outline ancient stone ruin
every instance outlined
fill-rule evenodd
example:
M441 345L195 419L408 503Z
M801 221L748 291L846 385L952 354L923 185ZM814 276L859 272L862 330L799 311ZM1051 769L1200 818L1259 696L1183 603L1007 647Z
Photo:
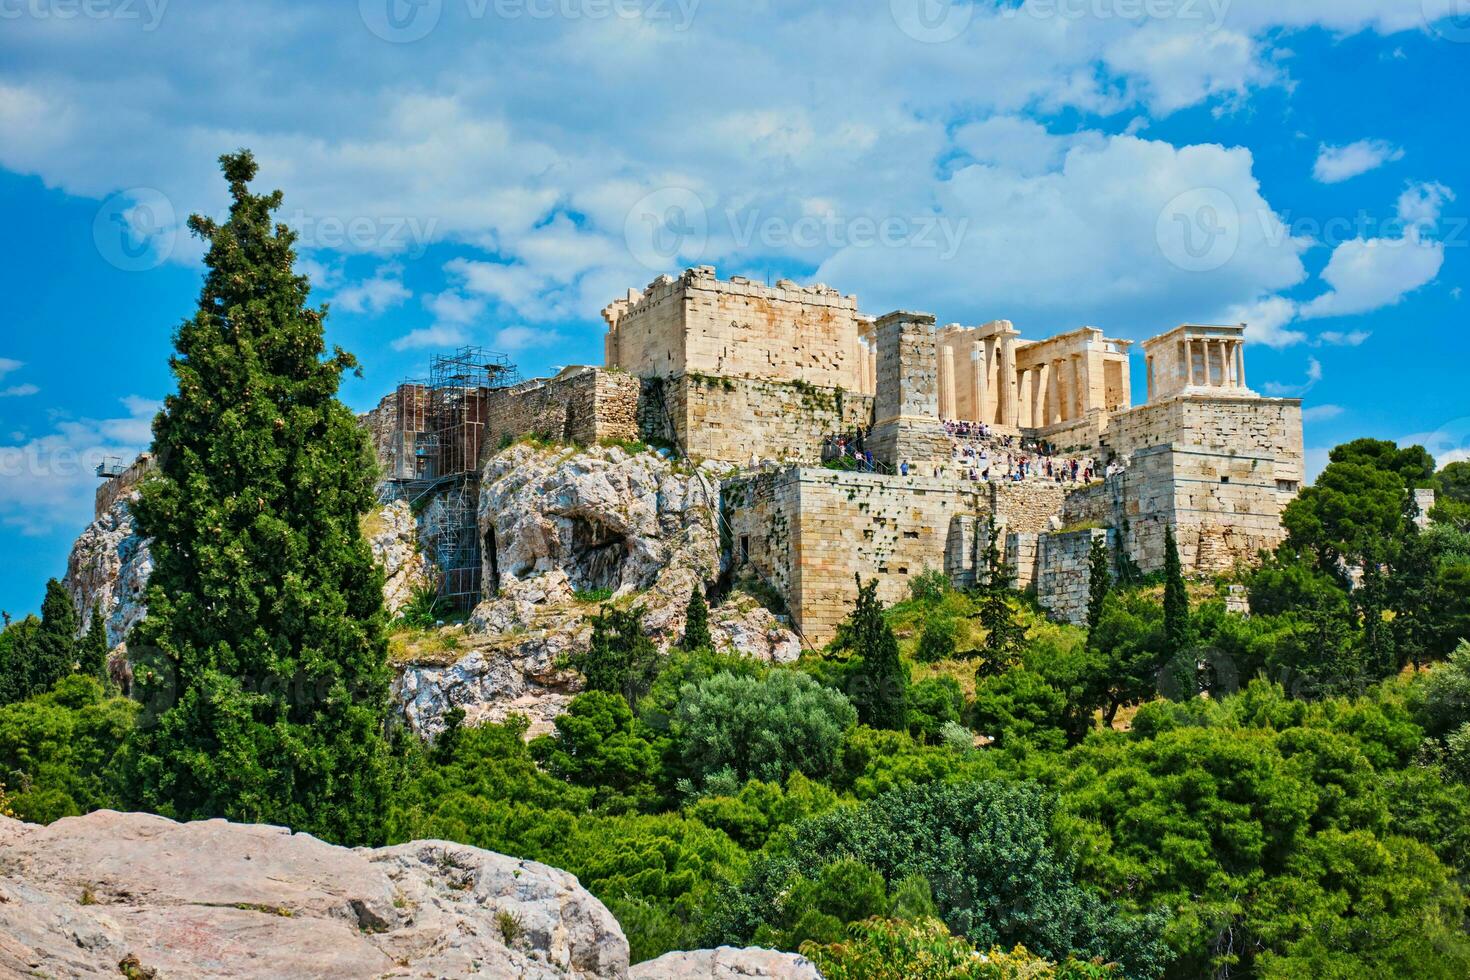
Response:
M568 581L533 585L540 591L642 588L663 581L670 609L683 602L652 566L685 550L681 528L696 527L717 553L677 562L679 589L746 579L779 607L809 646L824 642L851 608L855 574L877 578L885 602L905 597L912 577L934 568L962 586L974 582L992 516L1020 588L1032 588L1056 617L1077 622L1086 607L1088 551L1095 537L1148 572L1162 566L1164 528L1174 526L1186 571L1209 574L1249 560L1284 537L1279 516L1304 479L1300 400L1262 397L1246 386L1243 325L1181 325L1142 343L1148 395L1142 406L1130 402L1130 343L1088 326L1042 340L1026 340L1008 320L939 327L929 314L898 311L875 317L860 312L856 298L825 286L718 279L711 266L660 278L606 306L605 365L568 367L553 378L522 381L503 360L472 348L436 359L429 382L404 382L365 417L383 470L382 497L411 502L447 595L469 608L530 587L525 580L554 572ZM626 499L553 507L537 517L483 503L505 495L486 486L506 476L490 462L510 443L527 437L584 448L646 441L687 474L652 483L649 525L629 523ZM595 496L602 464L550 459L535 464ZM661 516L670 499L687 500L706 516ZM99 518L127 487L99 491ZM491 605L479 620L510 614Z

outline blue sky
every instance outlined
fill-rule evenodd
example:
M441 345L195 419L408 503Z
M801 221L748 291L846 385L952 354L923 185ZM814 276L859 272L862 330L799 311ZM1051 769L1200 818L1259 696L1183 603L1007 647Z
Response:
M716 2L712 0L361 0L357 3L172 0L22 0L0 3L0 213L10 234L0 274L0 609L32 611L90 515L96 457L144 448L155 404L169 389L170 334L198 293L200 246L179 229L190 212L218 213L226 200L215 157L243 145L262 161L261 185L285 190L284 218L303 232L302 263L331 310L327 338L359 354L366 377L348 382L343 398L364 410L402 377L422 374L432 351L468 341L506 350L528 374L601 359L601 306L660 273L703 262L726 274L825 282L858 295L863 310L924 309L944 323L1009 318L1030 338L1086 324L1138 340L1187 321L1249 323L1248 380L1259 391L1305 398L1309 457L1317 467L1332 444L1360 435L1425 441L1445 461L1470 451L1469 338L1465 321L1470 192L1463 100L1470 78L1470 22L1454 0L1034 0L1022 4L925 0Z

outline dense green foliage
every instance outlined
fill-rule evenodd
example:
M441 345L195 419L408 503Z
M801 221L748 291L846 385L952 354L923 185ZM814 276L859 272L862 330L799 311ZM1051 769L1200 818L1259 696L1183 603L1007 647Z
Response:
M950 929L981 948L1020 943L1052 958L1076 951L1123 964L1130 975L1152 976L1164 964L1164 951L1155 938L1163 919L1151 915L1126 920L1111 904L1074 880L1072 863L1050 845L1050 804L1035 786L987 781L956 785L921 786L895 791L857 808L839 808L796 825L786 848L756 862L742 884L723 893L712 915L711 942L740 944L756 937L768 925L801 913L799 879L819 881L832 862L855 860L875 872L891 887L916 874L928 883L936 907Z
M0 708L0 768L13 814L21 819L43 822L117 804L112 768L112 760L132 725L137 708L130 699L105 696L101 683L92 677L72 676L60 680L52 691Z
M897 641L883 614L882 606L876 596L877 580L864 585L859 576L857 599L847 635L856 660L848 674L848 691L863 722L873 727L900 730L906 729L909 679L908 667L901 661Z
M568 665L582 673L588 690L620 694L629 705L636 706L640 697L647 692L656 672L658 651L642 629L642 612L635 608L620 608L604 605L593 620L593 630L588 649L578 651L568 658Z
M843 732L856 722L856 712L842 694L824 687L808 675L791 670L776 670L759 677L719 674L683 689L672 721L671 736L679 746L679 765L690 789L696 791L716 786L733 788L750 779L781 783L794 771L824 778L833 772Z
M876 917L851 925L844 940L824 945L809 941L800 948L828 980L1097 980L1120 975L1117 965L1069 958L1058 965L1035 956L1019 946L1008 952L994 948L981 957L970 944L951 935L943 922L933 918L907 920Z
M87 645L96 641L89 636L85 643L77 639L79 624L74 605L64 586L54 578L46 583L41 619L30 616L7 624L0 632L0 704L9 704L49 691L57 681L80 670L100 677L100 672L91 671Z
M372 507L376 468L363 428L336 396L342 372L356 365L342 350L324 356L324 310L307 306L308 279L294 271L293 231L271 220L282 195L251 193L256 161L244 151L220 158L233 200L225 223L195 215L188 226L209 245L197 313L178 328L171 367L178 384L153 424L157 473L144 482L134 512L138 534L151 538L153 568L147 592L148 615L128 639L151 668L139 681L155 708L125 747L130 803L179 818L216 817L279 823L340 841L375 842L391 778L384 726L388 685L381 575L360 532L360 518Z

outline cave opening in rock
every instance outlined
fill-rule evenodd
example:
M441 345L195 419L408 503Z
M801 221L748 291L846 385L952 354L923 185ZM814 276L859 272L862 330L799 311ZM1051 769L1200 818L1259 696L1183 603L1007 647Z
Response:
M628 551L625 536L597 522L579 519L573 524L572 545L573 566L568 575L574 587L583 590L616 590L621 583L622 565Z

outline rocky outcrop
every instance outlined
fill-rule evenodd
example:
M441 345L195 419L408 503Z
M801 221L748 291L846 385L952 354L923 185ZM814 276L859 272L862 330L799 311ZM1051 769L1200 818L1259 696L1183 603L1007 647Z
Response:
M750 980L754 978L768 978L772 980L822 980L820 973L810 961L801 955L754 947L738 948L725 946L714 949L685 952L673 952L633 966L629 975L631 980Z
M143 594L153 567L146 540L135 533L128 497L116 501L78 537L69 555L64 583L79 613L83 631L89 628L94 608L99 606L107 628L109 644L114 647L123 642L129 630L147 614Z
M396 500L371 512L363 519L363 532L376 562L382 567L384 574L384 604L390 616L397 614L412 600L416 592L433 584L432 569L424 558L419 545L419 531L409 503L403 500Z
M821 980L800 957L754 949L674 953L630 970L627 939L609 910L565 871L468 846L440 841L418 841L385 848L344 849L280 827L211 820L182 824L156 815L102 811L38 826L0 817L0 975L45 977L258 978L502 977L523 980L599 980L764 977Z
M695 582L713 580L718 573L719 539L715 524L716 493L707 474L677 472L673 463L654 452L628 453L617 447L566 450L518 444L489 459L482 477L479 507L480 532L492 554L489 590L560 570L573 590L585 592L604 590L616 595L650 590L650 628L661 631L677 627L672 616L661 616L666 605L682 606Z
M135 494L115 501L105 513L87 527L72 545L64 583L79 613L83 632L90 626L93 605L100 605L107 626L109 643L115 648L146 614L144 594L152 568L148 539L137 536L129 506ZM384 600L390 615L397 612L411 599L415 590L429 583L431 571L419 548L417 527L407 502L397 501L366 516L363 522L364 534L385 575Z
M768 662L785 664L794 662L799 658L802 648L801 641L785 622L751 596L741 592L734 592L727 601L711 611L710 618L711 635L717 648Z
M404 664L396 691L410 725L417 731L436 734L450 708L464 708L467 722L501 721L518 712L531 720L530 736L546 731L578 689L578 675L557 667L564 655L587 646L591 621L603 601L630 602L642 611L644 628L664 648L683 635L686 606L694 589L706 589L720 571L714 472L684 469L655 452L628 453L618 447L573 449L517 444L490 458L483 474L479 506L480 531L485 545L486 597L471 614L461 646L467 651L455 663ZM711 611L711 629L720 647L770 661L789 662L801 652L797 636L747 596Z

